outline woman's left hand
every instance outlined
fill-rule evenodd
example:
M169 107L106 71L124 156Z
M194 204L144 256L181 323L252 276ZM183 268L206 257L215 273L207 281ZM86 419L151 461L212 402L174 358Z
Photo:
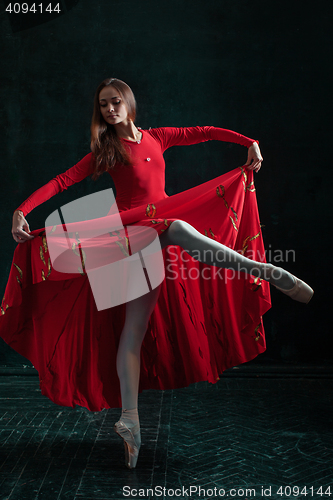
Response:
M255 170L253 171L257 172L260 170L263 159L259 146L255 141L248 149L248 155L247 162L245 165L251 170Z

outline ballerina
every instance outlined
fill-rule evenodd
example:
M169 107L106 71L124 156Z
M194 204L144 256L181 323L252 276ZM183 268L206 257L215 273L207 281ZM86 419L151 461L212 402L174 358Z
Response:
M259 172L263 160L258 142L229 130L212 127L164 128L145 131L135 126L136 106L134 95L128 85L118 79L111 78L103 81L96 90L94 102L94 110L91 127L91 153L74 167L38 190L14 211L13 217L12 234L15 241L21 244L33 239L28 223L25 217L33 208L70 185L80 181L89 175L96 179L104 172L110 173L115 181L117 193L116 202L121 215L150 201L169 198L164 191L164 173L162 155L166 148L175 145L188 145L212 139L235 142L248 147L247 162L244 166L250 171ZM114 430L124 440L125 456L125 465L131 469L136 467L141 443L140 425L138 411L138 393L140 374L140 354L142 343L146 333L149 320L159 297L161 284L148 293L127 303L125 319L118 346L116 365L120 386L122 409L121 416L114 426ZM185 220L172 218L167 220L167 226L158 233L162 249L172 245L177 245L183 249L194 259L205 264L232 270L247 274L268 282L296 301L308 303L314 292L308 285L284 269L265 262L261 262L250 259L213 238L208 238ZM123 182L129 171L118 167L122 165L131 169L131 179Z

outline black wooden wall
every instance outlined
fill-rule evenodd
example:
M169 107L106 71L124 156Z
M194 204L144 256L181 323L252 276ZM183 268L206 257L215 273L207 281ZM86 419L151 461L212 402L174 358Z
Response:
M94 91L100 81L109 76L120 78L132 86L138 102L137 125L141 127L211 125L232 129L259 140L264 160L262 170L255 177L260 214L267 251L295 249L296 259L283 265L315 288L315 296L308 306L296 303L272 289L273 308L264 318L268 348L260 359L268 362L325 364L332 360L331 293L330 289L332 232L331 191L331 136L332 40L330 35L332 9L329 2L315 4L306 1L272 2L240 0L134 0L66 1L59 2L62 15L9 15L3 6L0 18L1 56L1 100L4 110L1 120L1 197L0 204L1 230L0 294L4 292L15 244L11 234L12 212L28 195L59 173L72 166L89 151L89 131ZM190 147L174 148L167 152L167 193L171 195L208 180L245 163L246 148L233 144L210 142ZM105 175L97 182L87 179L35 209L27 216L31 230L43 227L46 216L58 206L85 194L112 186L110 179ZM26 361L0 341L0 365L20 366Z

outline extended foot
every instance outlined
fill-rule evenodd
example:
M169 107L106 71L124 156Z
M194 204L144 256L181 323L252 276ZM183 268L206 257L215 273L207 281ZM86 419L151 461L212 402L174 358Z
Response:
M261 276L268 281L278 289L282 292L290 297L294 300L305 303L308 303L312 297L314 293L313 289L303 281L294 276L290 273L282 268L273 266L272 264L265 264L264 269L264 273L267 277Z
M292 274L280 267L277 267L271 264L268 264L269 268L267 269L267 273L268 281L273 285L284 291L289 291L295 286L296 282L296 278Z

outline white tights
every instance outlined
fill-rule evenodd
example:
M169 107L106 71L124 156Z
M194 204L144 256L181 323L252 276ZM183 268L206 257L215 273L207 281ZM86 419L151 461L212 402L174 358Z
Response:
M291 275L281 268L275 268L270 264L260 263L247 258L235 251L214 240L203 235L189 224L180 220L171 223L169 227L160 237L161 248L165 248L168 245L179 245L195 259L210 265L237 270L262 278L287 290L292 288L294 284ZM138 408L138 389L140 370L140 355L141 345L147 329L149 319L159 296L161 285L150 292L126 304L126 314L124 326L121 334L117 357L117 371L120 382L122 404L122 408L128 410ZM275 275L270 273L275 269Z

